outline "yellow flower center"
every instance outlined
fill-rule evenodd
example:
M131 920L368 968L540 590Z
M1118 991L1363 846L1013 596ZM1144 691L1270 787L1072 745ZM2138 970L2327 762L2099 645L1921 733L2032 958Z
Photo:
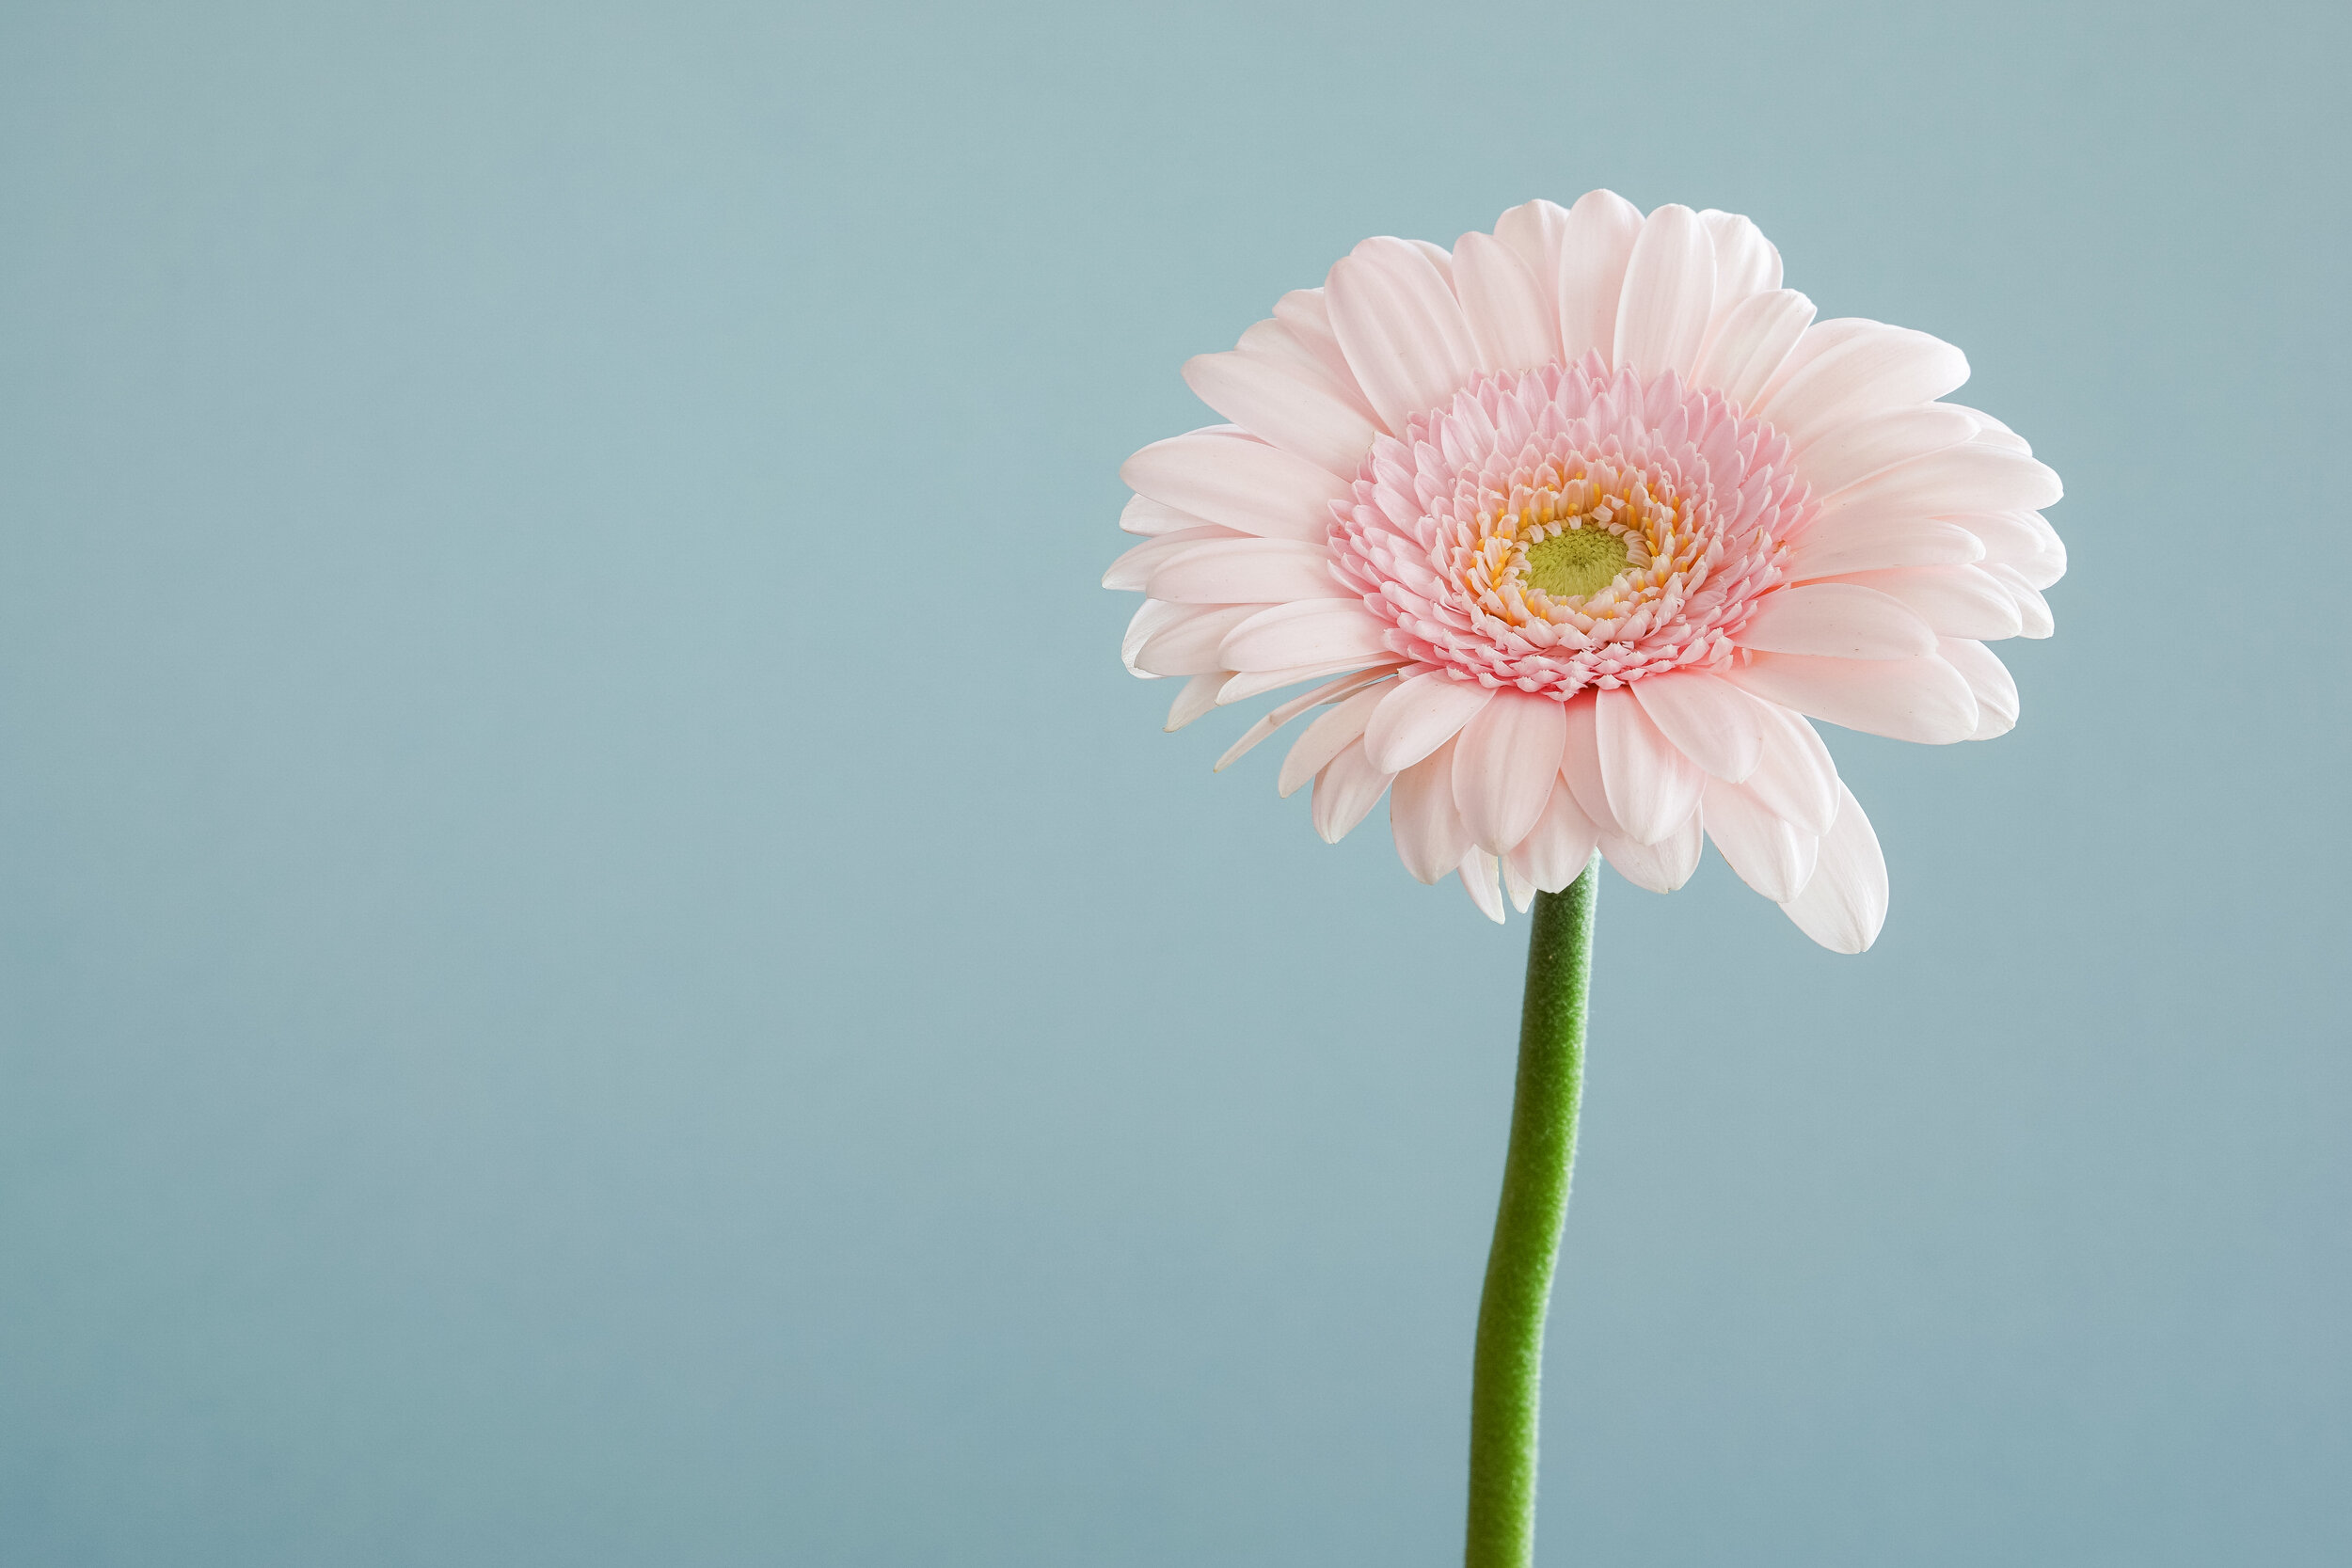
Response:
M1626 541L1618 534L1601 528L1574 526L1530 545L1525 551L1527 582L1553 598L1583 597L1608 585L1628 566L1629 556Z
M1475 518L1451 554L1454 579L1476 607L1549 647L1560 634L1529 630L1532 626L1572 628L1579 638L1605 640L1642 633L1660 613L1669 613L1708 579L1707 534L1697 508L1666 477L1611 455L1548 460L1499 482L1484 482Z

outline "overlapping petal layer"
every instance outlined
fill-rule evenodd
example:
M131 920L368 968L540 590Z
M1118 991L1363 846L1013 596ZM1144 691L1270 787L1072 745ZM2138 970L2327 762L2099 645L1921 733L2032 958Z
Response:
M1191 360L1185 378L1230 423L1155 442L1121 470L1136 494L1121 526L1146 538L1113 565L1105 585L1146 593L1121 653L1136 674L1188 677L1168 716L1171 730L1221 704L1317 681L1253 726L1218 767L1314 708L1279 773L1284 795L1312 784L1316 831L1336 841L1388 794L1399 857L1424 882L1455 874L1490 916L1573 880L1596 847L1636 884L1670 892L1692 874L1703 838L1818 942L1843 952L1869 946L1886 912L1886 876L1876 837L1807 718L1931 744L2000 735L2017 721L2016 688L1986 641L2051 632L2044 590L2065 571L2065 549L2039 513L2059 498L2058 479L1998 420L1941 400L1966 380L1964 356L1930 336L1859 319L1816 321L1810 300L1783 287L1779 255L1746 218L1667 205L1645 216L1608 192L1563 208L1533 201L1453 246L1371 239L1335 265L1324 288L1289 293L1230 351Z
M1788 442L1762 421L1739 416L1719 395L1688 388L1672 369L1645 384L1629 369L1611 372L1596 352L1576 366L1476 377L1442 407L1412 418L1402 436L1377 436L1336 516L1327 550L1327 573L1391 628L1386 644L1399 655L1466 679L1565 700L1581 690L1729 658L1736 636L1784 575L1788 542L1810 514L1810 494L1793 472Z

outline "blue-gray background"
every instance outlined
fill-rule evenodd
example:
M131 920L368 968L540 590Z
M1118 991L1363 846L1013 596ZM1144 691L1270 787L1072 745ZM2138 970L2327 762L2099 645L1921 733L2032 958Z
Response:
M1503 1132L1522 935L1404 876L1377 822L1335 850L1272 793L1273 752L1212 779L1234 714L1173 737L1112 652L1130 601L1099 591L1129 450L1207 419L1175 375L1370 231L1450 239L1523 198L1593 187L1754 214L1825 311L1901 321L1965 346L1978 402L2023 430L2069 482L2057 640L2010 645L2026 716L2010 738L1939 751L1834 736L1893 863L1893 917L1867 958L1827 956L1713 863L1677 896L1605 887L1589 1121L1550 1357L1545 1560L1620 1564L2324 1564L2352 1558L2352 1162L2344 958L2346 24L2319 8L1564 6L73 6L13 3L0 28L0 1562L49 1565L1436 1564L1455 1556L1470 1322Z

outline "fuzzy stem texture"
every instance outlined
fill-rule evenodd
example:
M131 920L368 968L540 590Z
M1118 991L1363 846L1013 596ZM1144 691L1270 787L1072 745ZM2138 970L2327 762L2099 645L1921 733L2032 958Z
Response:
M1502 1186L1478 1321L1474 1358L1466 1568L1530 1568L1534 1561L1540 1383L1545 1323L1570 1188L1582 1076L1597 858L1564 893L1537 895L1534 909L1514 1103Z

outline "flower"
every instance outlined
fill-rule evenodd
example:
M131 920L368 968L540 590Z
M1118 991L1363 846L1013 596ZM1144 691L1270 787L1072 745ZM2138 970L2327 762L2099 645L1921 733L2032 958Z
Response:
M1168 719L1172 731L1218 705L1317 680L1253 725L1217 768L1317 706L1279 769L1284 797L1312 782L1315 829L1336 842L1386 795L1400 859L1424 883L1454 873L1491 919L1576 878L1597 847L1635 884L1667 893L1692 874L1704 834L1739 876L1828 948L1861 952L1883 924L1888 884L1878 839L1809 721L1939 744L2005 734L2019 711L2015 685L1987 641L2053 629L2042 592L2064 572L2064 547L2039 512L2060 498L2058 478L1993 416L1940 401L1968 375L1961 351L1926 334L1857 318L1817 321L1811 300L1783 287L1780 256L1747 217L1667 204L1649 214L1600 190L1566 209L1535 200L1445 248L1382 236L1362 242L1315 289L1289 293L1229 351L1190 359L1183 373L1202 401L1232 421L1153 443L1127 460L1125 531L1149 536L1113 564L1104 586L1146 593L1122 649L1132 673L1186 678Z

